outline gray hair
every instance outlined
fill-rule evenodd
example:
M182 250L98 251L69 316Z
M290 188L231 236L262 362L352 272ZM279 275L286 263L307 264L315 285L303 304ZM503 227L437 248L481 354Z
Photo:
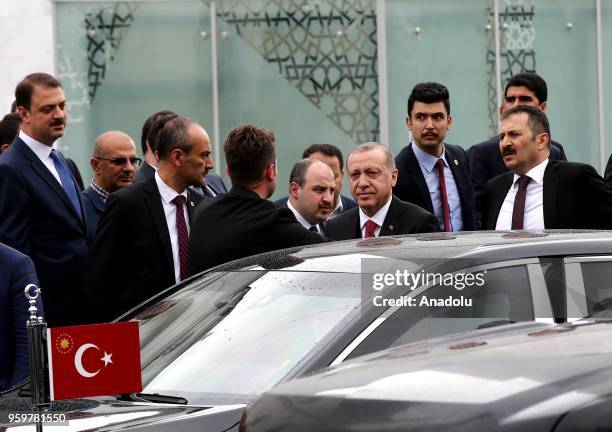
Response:
M376 142L366 142L359 145L350 151L347 157L347 171L348 169L348 161L350 157L353 153L357 153L379 149L383 150L385 157L385 165L390 172L396 168L393 154L387 146Z

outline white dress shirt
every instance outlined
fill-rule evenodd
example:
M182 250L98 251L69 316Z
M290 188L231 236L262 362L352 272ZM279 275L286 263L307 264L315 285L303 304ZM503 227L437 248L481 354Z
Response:
M527 186L523 224L523 230L540 230L545 228L544 224L543 201L543 179L545 170L549 160L547 159L525 173L531 179ZM514 174L513 182L505 198L500 210L497 220L495 230L510 230L512 225L512 217L515 198L518 191L518 183L519 175Z
M187 209L187 205L189 205L187 198L187 191L183 190L180 194L178 193L164 182L157 171L155 173L155 179L161 197L162 205L167 223L171 244L173 259L175 278L177 284L180 280L180 266L179 255L178 234L176 226L176 205L171 201L179 195L185 196L184 216L188 233L190 232L190 227Z
M42 143L32 138L22 131L19 132L19 137L34 153L49 170L56 179L60 185L62 185L59 174L56 169L53 160L50 155L52 150L55 146L49 146Z
M329 217L328 215L328 220L333 218L343 213L343 208L342 199L340 195L338 198L338 202L335 208L331 211Z
M304 228L309 229L310 229L313 225L304 218L302 216L294 207L288 199L287 203L287 207L292 211L297 220ZM320 228L319 224L316 224L317 231L320 232Z
M377 224L377 228L375 230L375 237L378 237L387 214L392 200L392 194L388 201L374 216L370 217L366 215L359 206L360 225L361 233L361 238L365 238L365 225L368 220L372 220Z

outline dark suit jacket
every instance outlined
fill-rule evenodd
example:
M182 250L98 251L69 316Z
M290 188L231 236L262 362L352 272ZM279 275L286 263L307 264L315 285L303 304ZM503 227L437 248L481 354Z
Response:
M84 209L87 218L88 236L90 243L93 244L98 223L99 220L104 210L105 204L99 194L90 186L82 193Z
M549 229L606 229L612 227L612 193L606 186L604 181L590 165L560 161L549 161L545 171L543 181L543 200L544 228ZM484 229L494 230L502 204L512 184L514 174L509 172L496 177L488 182L485 187L483 225Z
M211 188L215 195L219 195L227 192L226 187L221 177L211 172L205 176L206 181L207 185ZM138 183L147 179L154 176L156 170L148 163L145 160L136 173L134 179L134 183Z
M239 187L233 187L229 192L206 202L196 211L190 235L190 255L191 261L190 270L191 274L237 259L265 252L296 246L320 243L326 239L306 229L298 223L293 214L288 208L279 207L272 202L261 198L253 191Z
M159 191L154 176L145 181L128 186L111 194L99 222L91 254L90 271L87 287L91 322L100 322L112 320L150 297L175 284L175 273L169 231ZM197 203L190 195L186 204L190 222Z
M348 210L357 206L356 202L350 198L347 197L343 195L339 195L342 203L343 209L342 207L342 212L346 212ZM288 197L289 196L285 196L285 197L279 199L275 201L275 205L276 204L283 207L287 207Z
M84 189L84 184L79 170L76 164L73 160L69 158L65 158L65 160L69 169L73 176L79 189L79 191L83 191Z
M611 155L606 166L604 178L607 185L612 188L612 155Z
M29 374L28 340L26 326L26 322L29 317L28 309L29 305L24 294L24 287L31 283L38 285L33 263L29 258L16 250L0 243L0 267L2 275L0 279L0 391L7 389L27 378ZM44 316L40 296L37 300L38 316Z
M380 236L434 232L439 231L439 223L436 217L419 206L402 201L393 195L390 206L379 235ZM330 220L325 225L325 231L327 236L334 240L344 240L361 238L361 233L359 213L359 208L356 207Z
M83 281L86 270L88 250L87 227L83 216L78 214L61 185L42 162L18 136L0 159L0 241L29 256L34 263L44 295L43 299L48 325L53 326L76 324L81 322Z
M411 143L402 149L395 159L396 167L398 171L398 177L396 185L393 189L394 195L403 201L415 204L434 214L433 204L429 190ZM474 200L470 176L470 167L468 158L464 149L459 146L444 143L446 160L452 172L460 196L463 224L463 230L468 231L475 230Z
M480 228L483 210L483 196L485 184L491 179L497 176L508 172L499 149L499 137L495 136L484 142L472 146L468 151L468 155L470 162L472 183L474 194L477 224ZM551 141L549 160L567 160L562 145L555 141Z

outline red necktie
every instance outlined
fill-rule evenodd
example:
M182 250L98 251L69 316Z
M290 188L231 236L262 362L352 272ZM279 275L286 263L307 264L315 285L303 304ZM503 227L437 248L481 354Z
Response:
M531 178L525 175L518 178L518 190L515 197L514 201L512 217L511 229L523 229L525 203L527 191L527 187L529 182Z
M450 211L448 201L447 191L445 182L444 167L444 161L441 159L437 159L436 166L438 171L440 192L443 210L444 226L445 232L452 232L452 227L450 217Z
M370 220L367 220L365 224L365 233L364 238L370 238L375 237L375 232L378 227L378 226L374 221Z
M176 225L178 237L180 271L180 280L186 279L188 275L189 251L189 239L184 213L184 208L185 196L179 195L173 199L173 202L176 206Z

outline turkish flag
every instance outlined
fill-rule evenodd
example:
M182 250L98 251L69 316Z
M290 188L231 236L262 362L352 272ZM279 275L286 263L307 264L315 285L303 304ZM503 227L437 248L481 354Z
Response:
M47 332L47 345L49 364L50 391L52 400L57 400L102 395L108 395L140 392L142 390L138 322L128 322L49 328Z

